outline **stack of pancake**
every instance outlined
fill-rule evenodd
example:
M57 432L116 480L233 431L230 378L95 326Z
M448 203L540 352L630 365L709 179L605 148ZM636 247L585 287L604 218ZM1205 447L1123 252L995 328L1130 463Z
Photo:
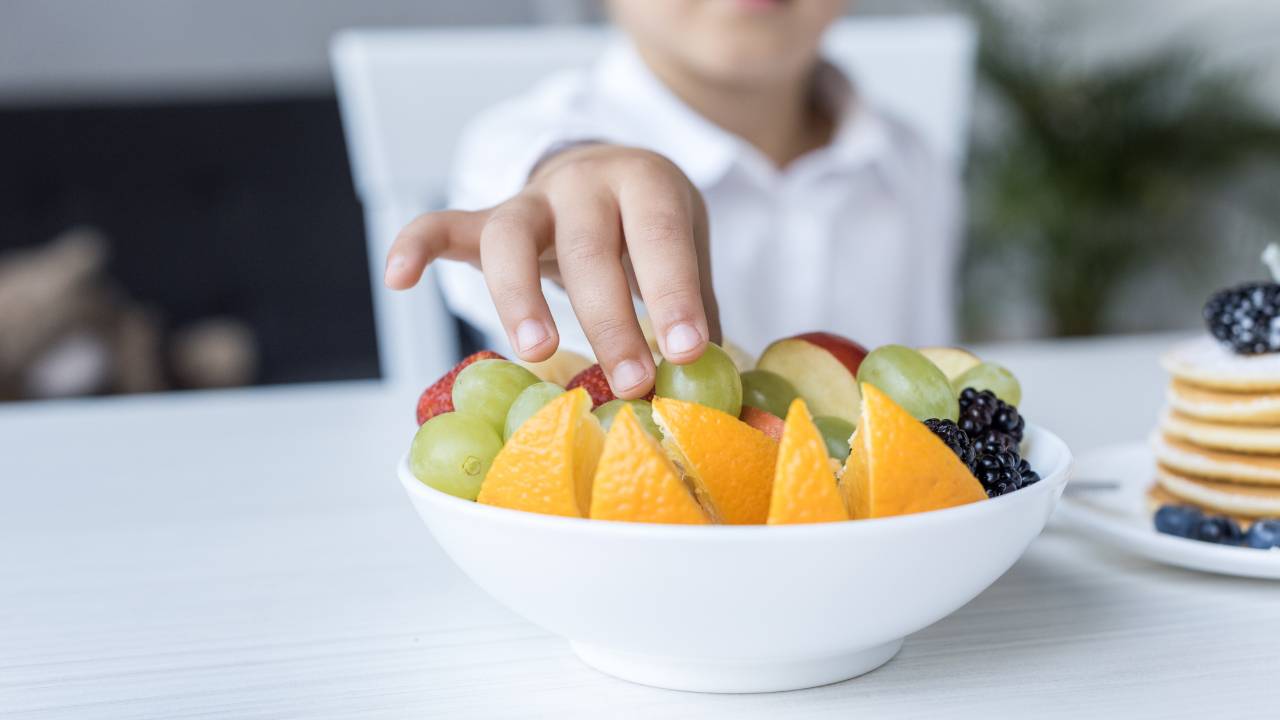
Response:
M1172 377L1167 395L1168 403L1152 441L1157 466L1156 483L1148 494L1153 504L1190 504L1208 513L1232 516L1247 526L1254 519L1280 517L1280 354L1236 355L1207 337L1175 347L1161 361Z

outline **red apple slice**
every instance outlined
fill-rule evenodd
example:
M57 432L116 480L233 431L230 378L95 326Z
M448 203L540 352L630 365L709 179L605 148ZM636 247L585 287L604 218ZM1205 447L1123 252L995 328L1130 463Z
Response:
M777 341L766 348L757 363L757 368L774 372L791 382L814 415L836 416L856 425L860 412L861 396L857 381L857 371L868 351L860 344L838 335L822 332L812 332Z
M740 416L740 420L763 433L776 441L780 442L785 425L783 420L764 410L749 406L743 406Z
M919 348L919 352L936 365L944 374L949 381L953 381L958 377L973 367L981 363L980 359L970 351L957 347L936 346Z

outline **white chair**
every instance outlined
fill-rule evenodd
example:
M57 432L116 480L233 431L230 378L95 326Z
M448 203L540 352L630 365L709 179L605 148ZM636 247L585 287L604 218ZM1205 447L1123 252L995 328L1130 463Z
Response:
M356 188L364 209L382 375L385 381L422 387L454 364L458 348L455 328L430 271L420 287L406 293L391 293L380 282L385 254L400 227L415 214L442 207L454 142L467 121L482 109L527 88L550 72L589 64L608 44L614 32L606 28L532 28L480 30L358 29L344 31L334 38L331 55ZM955 15L843 20L833 27L825 41L826 55L857 80L861 90L877 104L916 126L946 157L960 163L965 153L977 34L971 22Z

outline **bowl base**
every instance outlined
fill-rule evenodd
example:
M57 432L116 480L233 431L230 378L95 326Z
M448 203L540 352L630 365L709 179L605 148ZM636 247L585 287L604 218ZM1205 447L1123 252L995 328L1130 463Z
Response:
M582 662L595 669L621 679L645 685L674 690L716 693L753 693L795 690L825 685L857 677L876 669L891 660L901 648L903 639L896 640L849 654L795 661L721 661L641 655L612 650L591 644L571 642L572 649Z

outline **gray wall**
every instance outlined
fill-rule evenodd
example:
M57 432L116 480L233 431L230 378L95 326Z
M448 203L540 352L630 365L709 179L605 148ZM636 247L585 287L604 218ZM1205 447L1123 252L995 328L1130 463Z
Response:
M311 92L329 87L326 45L334 30L351 25L445 25L503 23L570 22L599 16L602 0L3 0L0 4L0 102L19 103L133 95ZM1138 51L1169 37L1190 36L1204 43L1211 57L1226 62L1244 61L1267 67L1263 80L1270 98L1280 101L1280 1L1260 0L1077 0L1067 3L1038 0L1002 0L1003 4L1034 21L1055 20L1052 32L1067 36L1085 59ZM937 0L859 0L851 5L861 12L896 13L954 8L956 4Z
M1164 42L1185 40L1201 45L1209 62L1250 65L1259 69L1261 86L1266 97L1280 108L1280 3L1273 0L1076 0L1071 3L1053 3L1040 0L1002 0L1005 4L1033 17L1052 18L1069 36L1078 56L1086 61L1091 58L1102 59L1139 53Z
M20 104L128 97L167 97L199 95L304 93L327 90L330 84L326 52L329 37L339 28L355 25L445 25L499 23L564 22L581 18L587 6L575 0L5 0L0 3L0 103Z

